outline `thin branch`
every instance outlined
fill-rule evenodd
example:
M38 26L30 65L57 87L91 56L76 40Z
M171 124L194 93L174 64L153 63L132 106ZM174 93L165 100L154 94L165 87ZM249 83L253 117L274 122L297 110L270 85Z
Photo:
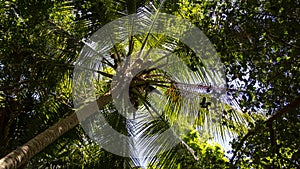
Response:
M296 107L300 105L300 97L298 97L292 102L288 105L283 108L274 115L264 122L265 123L269 124L273 122L275 120L280 117L285 113L296 108ZM236 157L238 152L242 147L244 143L248 138L256 133L257 133L257 131L255 127L253 130L251 130L242 138L237 146L236 150L233 155L231 159L230 160L231 165ZM234 166L237 164L235 163L233 166Z
M231 165L233 162L233 161L237 155L238 152L242 147L244 143L248 138L249 137L253 135L254 133L255 135L255 130L252 130L250 131L242 138L237 146L236 150L233 155L231 159L230 160ZM235 166L235 165L236 164L232 165Z
M199 159L195 154L195 151L187 144L183 141L181 141L181 143L183 146L184 147L185 147L187 151L188 151L191 156L192 154L193 159L196 161L200 160Z
M274 152L274 156L277 152L277 147L275 135L273 127L272 122L268 122L267 125L267 126L269 129L270 135L270 139L272 151L273 154Z
M275 120L280 117L285 113L290 111L298 107L299 105L300 107L300 97L297 98L292 102L288 105L286 106L276 113L271 117L267 120L266 121L265 123L269 123Z
M300 49L300 46L295 45L287 42L283 40L283 39L276 36L272 34L271 33L271 32L266 30L269 34L266 35L269 37L269 38L274 40L274 38L278 39L279 41L285 44L295 48Z

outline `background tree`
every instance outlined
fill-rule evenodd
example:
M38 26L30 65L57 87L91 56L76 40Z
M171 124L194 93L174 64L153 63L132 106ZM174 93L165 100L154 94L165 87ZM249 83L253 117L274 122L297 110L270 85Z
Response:
M260 168L299 168L299 162L297 158L299 142L296 138L299 128L299 103L299 66L299 19L299 1L280 1L276 2L266 1L261 2L247 1L217 1L213 2L197 1L190 3L186 1L181 1L181 5L185 12L178 11L179 14L191 20L207 31L206 34L216 46L222 57L227 71L229 88L237 89L239 94L244 98L241 104L245 112L251 112L253 116L257 110L262 110L271 118L267 120L258 120L255 126L246 135L242 135L233 141L234 156L231 160L234 169L242 163L249 167ZM208 15L200 15L204 12L188 12L193 10L202 11L206 11Z

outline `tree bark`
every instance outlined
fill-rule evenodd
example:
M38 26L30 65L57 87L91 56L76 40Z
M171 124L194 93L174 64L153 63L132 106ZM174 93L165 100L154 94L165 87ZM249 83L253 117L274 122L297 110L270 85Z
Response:
M136 7L137 9L136 4L136 0L126 0L127 12L128 14L132 14L136 13Z
M78 115L82 118L80 119L86 118L92 114L85 113L85 108L89 109L90 104L88 104L80 111L72 113L71 115L61 120L49 128L32 139L26 143L22 146L14 150L10 153L1 159L0 160L0 169L12 169L17 168L29 161L31 158L45 148L71 129L78 125L79 123L77 116ZM97 103L99 108L103 107L104 106L110 102L111 98L111 95L112 94L108 93L96 100Z

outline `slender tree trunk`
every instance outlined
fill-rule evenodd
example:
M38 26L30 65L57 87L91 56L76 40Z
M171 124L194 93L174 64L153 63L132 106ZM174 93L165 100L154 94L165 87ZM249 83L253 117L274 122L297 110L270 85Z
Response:
M12 169L20 167L23 164L27 163L31 158L56 140L65 133L79 124L78 117L77 119L77 114L80 115L80 119L84 119L92 114L84 113L84 109L89 108L89 104L83 108L83 110L79 114L75 112L69 116L64 119L63 119L52 126L29 141L22 146L14 150L10 153L1 159L0 160L0 169ZM111 99L111 94L109 93L97 99L98 108L99 107L100 108L109 103Z
M132 14L136 13L136 8L137 8L136 4L136 0L126 0L126 2L127 10L128 14Z

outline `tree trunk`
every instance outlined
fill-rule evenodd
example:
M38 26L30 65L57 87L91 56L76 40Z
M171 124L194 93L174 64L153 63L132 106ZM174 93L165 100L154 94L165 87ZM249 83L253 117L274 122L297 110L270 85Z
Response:
M136 8L137 8L136 4L136 0L126 0L127 12L128 14L132 14L136 13Z
M10 153L1 159L0 160L0 169L10 169L17 168L29 161L31 158L56 140L65 133L79 124L79 123L76 112L74 112L69 116L64 119L61 120L49 128L32 139L20 147L14 150ZM99 107L100 108L109 103L111 99L111 94L109 93L97 99L98 108ZM80 113L79 114L81 119L86 118L92 114L83 113L86 108L88 109L90 104L81 109L83 110L83 111L79 111Z

